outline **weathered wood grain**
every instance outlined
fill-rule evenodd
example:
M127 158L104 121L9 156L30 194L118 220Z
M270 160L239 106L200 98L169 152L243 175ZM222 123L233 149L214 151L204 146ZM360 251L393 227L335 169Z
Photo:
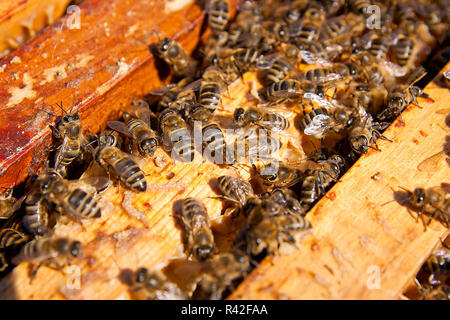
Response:
M203 19L203 13L200 7L192 1L183 0L147 2L143 0L135 1L119 0L107 1L94 1L85 2L81 7L80 28L67 28L70 14L63 17L25 46L0 61L0 139L2 143L0 150L0 186L5 187L20 183L28 174L33 174L43 166L47 155L45 150L51 144L51 133L48 126L62 112L56 107L55 102L63 101L66 108L70 106L75 95L75 110L80 112L84 129L95 133L105 124L106 120L118 115L120 108L130 103L133 97L141 96L167 81L168 72L163 72L164 66L154 59L147 46L158 41L158 37L153 28L161 35L178 39L189 53L195 48Z

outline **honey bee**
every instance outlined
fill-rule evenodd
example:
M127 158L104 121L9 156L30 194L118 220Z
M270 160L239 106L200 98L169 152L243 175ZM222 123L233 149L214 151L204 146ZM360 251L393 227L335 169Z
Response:
M302 21L300 22L300 26L296 31L295 28L291 28L291 34L290 32L291 37L296 37L297 41L305 43L310 43L310 42L318 40L320 33L320 31L325 19L325 15L324 11L317 8L311 7L304 13Z
M410 85L405 85L401 84L394 87L389 91L386 100L386 108L379 113L376 117L381 121L391 121L401 114L401 113L407 106L413 102L417 105L417 97L428 97L419 87L413 85L418 81L423 78L426 74L423 68L420 68L410 76L410 79L415 79L407 81Z
M53 204L57 212L62 212L70 218L78 222L83 218L99 218L102 214L94 195L97 189L105 189L109 184L108 178L95 177L90 180L94 184L87 183L88 179L82 179L76 182L70 181L63 178L54 170L50 170L39 176L36 182L36 187L42 195L46 202ZM25 224L32 230L42 232L46 225L46 216L42 210L41 206L46 204L39 201L33 205L35 199L36 193L32 193L29 200L25 200L28 205L27 210L27 215L29 219Z
M172 151L172 156L177 159L184 162L189 162L193 161L195 154L195 147L193 143L191 135L186 124L178 110L173 108L169 108L161 112L159 116L159 121L162 134L164 148L168 151Z
M290 124L288 119L281 115L271 112L266 111L262 112L255 108L250 108L246 109L242 108L236 108L233 117L236 124L241 127L246 127L251 124L255 124L265 129L277 132L289 129Z
M261 180L262 184L274 188L287 188L294 185L298 183L305 177L304 173L306 169L304 164L291 164L279 163L271 161L266 164L262 167L258 168L254 165L253 167L258 176Z
M304 216L306 213L295 195L293 191L287 188L280 188L272 191L267 197L282 207L282 211L286 214L290 214Z
M320 160L315 162L314 166L305 173L306 176L303 181L299 198L299 200L304 210L307 211L317 200L323 196L332 183L337 181L344 171L345 165L345 160L339 155L335 154L324 160Z
M150 112L148 104L143 101L141 101L132 107L138 117L134 118L130 113L125 113L123 116L126 123L115 121L108 121L107 123L108 127L121 133L131 138L137 144L140 154L143 155L153 156L156 148L159 143L155 132L150 127Z
M304 92L303 87L303 83L298 80L294 79L286 79L276 82L275 82L268 86L265 92L265 98L273 104L279 104L286 101L290 100L294 100L298 99L302 97Z
M217 180L219 190L223 195L218 197L218 198L232 202L242 207L246 204L248 199L255 197L255 195L251 185L239 177L225 176L220 176Z
M205 299L218 300L223 298L223 295L227 289L234 289L233 285L235 281L244 277L250 269L250 260L244 253L234 248L233 250L216 255L207 261L207 266L205 266L206 271L203 275L197 286L199 291L201 292L201 298Z
M44 265L62 271L62 265L74 258L82 258L83 254L82 245L79 241L75 241L64 237L58 237L52 238L46 237L33 240L23 246L19 254L12 259L12 264L17 265L23 262L28 262L33 264L38 263L38 266L31 268L30 275L31 281L35 277L40 267Z
M351 147L354 154L363 154L367 153L368 149L372 148L376 150L379 150L376 140L380 138L384 140L391 141L380 133L380 131L386 128L387 123L380 123L373 121L372 116L368 114L361 106L359 109L360 116L354 122L349 129L348 138ZM373 143L376 147L371 147Z
M299 80L313 82L323 84L333 83L337 81L343 81L347 79L355 78L358 74L358 68L355 64L351 63L335 63L332 67L328 68L318 68L309 70L299 75Z
M212 255L215 249L214 238L210 225L209 217L203 205L199 201L192 198L188 198L183 201L181 213L181 220L183 224L186 236L187 250L189 254L194 256L196 260L206 260Z
M4 249L18 246L28 241L29 237L26 235L22 233L17 230L10 228L3 228L1 229L0 230L0 249Z
M331 105L331 108L319 107L321 108L315 108L304 116L299 125L300 129L307 135L313 135L318 139L322 139L326 133L330 130L337 133L343 129L349 127L353 122L355 118L354 109L343 106L337 106L316 95L315 100L322 101L321 105Z
M198 63L194 59L190 57L182 46L177 42L169 38L165 38L156 43L156 54L168 64L176 76L185 77L194 77Z
M230 18L230 11L229 4L227 0L208 0L206 7L208 14L208 23L212 30L212 31L216 33L220 31L224 30Z
M199 93L199 104L204 107L207 108L213 112L220 106L222 97L221 92L223 85L225 81L225 77L219 69L215 67L210 67L203 73Z
M119 179L127 187L133 190L144 192L147 188L147 183L145 179L145 174L133 158L128 154L119 149L120 143L118 133L113 131L105 131L100 134L98 141L99 146L95 152L94 150L95 159L106 172L114 177Z
M444 224L448 227L450 213L450 193L445 191L442 187L438 187L422 188L418 187L420 188L416 188L412 191L402 188L409 193L409 204L412 209L418 212L418 216L422 217L422 213L431 216L426 224L427 227L432 219L437 216Z
M186 300L187 296L173 283L168 280L160 271L149 271L145 268L140 268L133 274L132 283L130 289L133 299L140 300Z
M68 113L63 107L63 106L57 103L57 106L64 112L63 116L57 118L55 126L49 125L52 130L54 138L61 142L57 149L58 150L55 156L55 167L56 171L65 176L67 166L71 164L74 160L82 154L82 143L84 140L79 114L71 112L75 104L74 102Z
M275 253L284 242L295 243L295 236L302 233L311 228L309 221L298 215L273 214L281 210L281 206L277 205L272 201L271 205L263 207L261 206L253 206L248 214L249 225L244 231L247 250L251 255L256 256L264 252L271 254ZM270 208L271 212L267 212L267 208Z

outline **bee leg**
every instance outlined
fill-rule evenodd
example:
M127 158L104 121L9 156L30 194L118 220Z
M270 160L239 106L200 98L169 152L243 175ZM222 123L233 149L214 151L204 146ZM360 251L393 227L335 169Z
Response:
M426 295L426 293L423 287L417 279L416 277L414 280L414 283L417 287L422 295L422 299L424 299Z
M63 137L61 133L57 128L52 125L49 125L55 138L60 139L64 138Z
M432 222L431 221L435 216L438 211L439 210L435 210L430 216L428 221L427 222L426 226L430 226L428 225Z
M39 263L37 267L34 267L34 265L30 263L29 270L30 282L30 284L31 286L32 282L36 276L37 274L37 273L41 267L43 265L47 263L47 261L43 261Z

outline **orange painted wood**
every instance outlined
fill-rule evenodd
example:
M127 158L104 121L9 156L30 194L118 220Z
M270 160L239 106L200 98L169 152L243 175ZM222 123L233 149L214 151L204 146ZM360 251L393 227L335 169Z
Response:
M161 35L178 39L189 53L196 47L204 15L202 10L194 1L184 0L161 1L129 0L100 1L94 0L84 3L81 7L80 28L69 28L70 22L74 19L72 15L65 16L43 32L25 46L0 60L0 160L0 187L7 187L21 182L27 176L35 173L44 166L47 156L46 149L51 143L51 132L49 126L61 112L54 103L62 101L66 108L70 106L75 95L75 110L80 112L83 128L94 133L104 126L107 120L117 117L120 109L130 103L132 99L147 93L169 80L167 69L160 61L155 61L147 46L158 41L158 37L153 28Z

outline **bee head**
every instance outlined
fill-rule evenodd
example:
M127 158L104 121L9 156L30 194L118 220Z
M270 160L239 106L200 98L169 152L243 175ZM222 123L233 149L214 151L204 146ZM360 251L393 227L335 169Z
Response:
M148 274L148 270L145 268L141 268L137 270L135 274L135 282L141 284L145 282L147 278Z
M81 257L83 256L83 252L81 242L77 241L73 241L70 247L70 254L74 257Z
M425 190L422 188L417 188L413 190L412 199L413 205L419 207L424 205L426 195L425 194Z

